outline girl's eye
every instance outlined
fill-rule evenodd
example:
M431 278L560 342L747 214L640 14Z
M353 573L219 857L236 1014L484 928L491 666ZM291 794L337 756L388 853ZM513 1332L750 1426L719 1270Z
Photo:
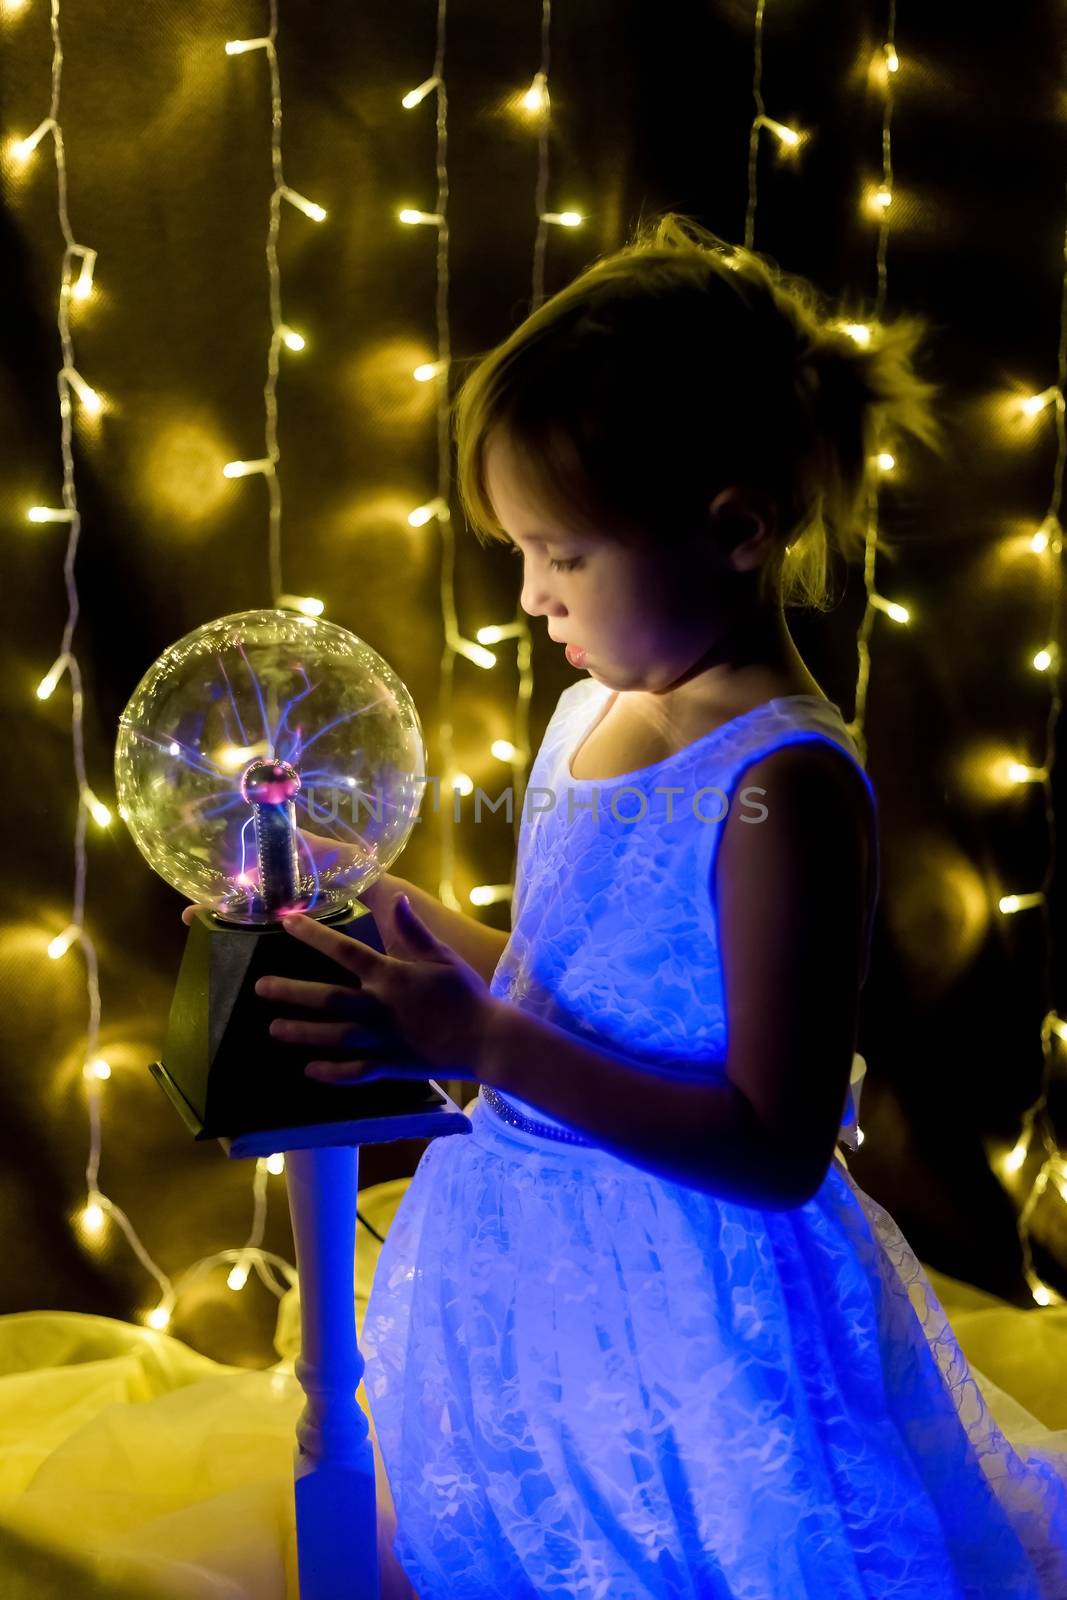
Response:
M567 571L575 569L580 563L582 558L578 557L567 560L562 560L550 559L549 564L552 569L562 571Z

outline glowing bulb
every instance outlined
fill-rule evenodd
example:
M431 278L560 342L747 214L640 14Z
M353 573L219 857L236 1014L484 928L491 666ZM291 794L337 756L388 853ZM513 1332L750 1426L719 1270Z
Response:
M998 909L1004 914L1013 914L1023 909L1031 908L1041 904L1044 898L1043 894L1038 892L1028 894L1003 896L998 902Z
M326 605L322 600L311 597L284 594L278 597L277 604L280 609L287 609L297 611L308 617L316 617L322 615Z
M302 335L286 325L282 325L279 330L283 342L288 349L295 352L304 350L306 346L306 340Z
M497 658L491 651L480 645L458 637L453 642L453 647L456 652L463 655L475 664L485 669L490 669L496 665Z
M447 368L444 361L425 363L414 369L413 376L417 382L428 382Z
M107 806L101 803L90 788L84 786L82 794L83 799L97 824L102 827L108 826L113 818Z
M500 739L493 742L490 748L493 756L504 762L513 762L518 754L516 747L509 741Z
M910 621L910 611L902 605L888 600L873 592L870 596L870 604L881 610L893 620L904 625Z
M1062 531L1056 517L1050 514L1035 532L1031 541L1031 548L1034 553L1041 553L1051 545L1055 553L1059 553L1062 548Z
M775 121L764 115L757 117L758 125L766 127L776 135L782 144L790 148L795 148L800 142L801 136L797 130Z
M439 78L435 76L426 80L414 89L403 96L401 103L404 109L410 109L419 104L439 82Z
M499 902L510 898L512 893L511 885L479 885L469 890L469 901L475 905L487 905Z
M248 1277L248 1268L239 1264L234 1266L228 1275L227 1280L228 1287L234 1291L240 1291L246 1284Z
M853 339L855 343L866 348L870 344L871 336L871 328L865 324L846 323L841 325L844 332Z
M1047 671L1053 661L1052 652L1048 649L1043 649L1037 652L1033 658L1032 664L1035 670L1042 672Z
M273 461L267 457L249 461L237 460L226 463L222 469L225 477L233 479L255 474L272 475L275 469Z
M480 628L476 631L476 638L483 644L497 643L513 637L520 637L525 631L524 625L519 623L504 625L491 625Z
M33 523L41 524L50 523L68 523L72 521L74 516L73 510L40 506L31 506L27 513L27 520Z
M398 212L398 217L401 222L413 225L417 224L432 225L443 223L445 219L441 214L427 213L414 208L403 208Z
M84 302L89 296L93 286L96 252L90 249L82 249L82 263L79 276L70 291L74 298Z
M177 757L181 752L180 746L176 741L172 741L168 747L168 753L172 756Z
M1007 763L1007 776L1009 781L1016 783L1036 782L1044 781L1048 771L1044 768L1036 768L1012 761Z
M407 520L410 526L415 527L423 526L435 516L442 521L450 521L450 512L446 501L441 497L437 497L430 502L417 508L410 513Z
M89 414L98 415L102 408L102 400L98 393L89 386L74 368L64 367L60 374L75 391L82 405Z
M864 1133L858 1126L856 1131L857 1137L857 1147L861 1145L864 1141Z
M881 452L875 458L875 463L881 471L887 473L893 471L896 465L896 459L891 453L885 452Z
M1005 1158L1003 1164L1004 1170L1008 1173L1015 1173L1022 1167L1025 1161L1027 1150L1027 1141L1021 1140Z
M278 191L281 196L311 219L319 222L324 221L328 213L324 208L286 186L282 186Z
M1052 1303L1053 1293L1049 1286L1041 1282L1039 1282L1032 1287L1032 1295L1036 1304L1044 1306L1048 1306Z
M885 185L881 185L876 192L874 198L874 204L882 209L886 209L891 205L892 197L891 193Z
M221 747L214 759L217 765L223 770L229 773L235 772L257 759L266 759L269 753L265 740L255 745L247 747L241 747L230 745Z
M1054 401L1058 401L1061 406L1063 405L1063 398L1060 390L1056 387L1051 387L1040 394L1030 396L1021 402L1021 408L1024 414L1029 417L1034 417Z
M558 213L545 212L541 214L541 220L547 222L567 227L575 227L580 225L584 219L581 213L570 211Z
M269 47L271 42L266 36L252 39L227 41L225 45L225 53L232 56L244 53L256 49L265 49Z
M98 1204L92 1202L82 1210L79 1221L84 1230L91 1235L99 1234L103 1228L104 1220L104 1212Z
M282 1175L285 1170L285 1158L283 1153L275 1153L266 1158L266 1170L273 1175Z
M55 128L54 118L46 118L27 138L13 141L9 148L13 158L20 162L25 161L33 152L47 133Z
M36 695L41 700L47 700L53 692L68 664L69 656L65 654L60 656L46 675L37 686Z
M58 960L68 951L78 936L79 931L76 925L70 924L62 933L52 940L48 946L47 953L51 959Z
M157 1330L165 1329L169 1325L171 1318L170 1310L165 1305L160 1305L148 1313L145 1319L148 1326Z
M530 87L523 96L522 103L524 109L534 113L543 113L549 109L550 103L546 75L540 71L535 74Z
M469 795L473 792L474 786L473 781L468 774L462 772L458 772L454 774L452 781L452 786L460 795L465 796Z
M899 59L892 43L887 43L884 48L885 52L885 59L887 71L895 73L899 68Z
M91 1079L105 1081L111 1077L112 1069L106 1059L99 1057L86 1064L84 1071L84 1076Z

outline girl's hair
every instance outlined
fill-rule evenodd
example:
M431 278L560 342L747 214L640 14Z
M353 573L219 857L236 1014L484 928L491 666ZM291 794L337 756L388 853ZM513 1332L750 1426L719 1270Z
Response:
M487 491L484 453L493 436L502 436L531 503L558 525L624 539L669 541L704 530L715 494L736 482L772 495L778 511L776 551L759 572L759 597L827 610L831 555L858 560L865 551L864 511L873 457L909 434L943 455L944 433L931 405L942 386L919 377L913 359L926 331L925 320L912 315L876 324L858 308L831 307L808 280L782 272L769 258L730 245L687 217L668 212L639 226L626 247L597 261L525 319L504 342L477 358L454 403L458 490L467 519L480 541L507 540Z

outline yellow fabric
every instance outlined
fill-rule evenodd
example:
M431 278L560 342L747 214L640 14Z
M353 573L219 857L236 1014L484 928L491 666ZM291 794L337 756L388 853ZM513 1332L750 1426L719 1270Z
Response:
M280 1361L262 1372L218 1364L163 1333L101 1317L51 1311L0 1316L0 1595L9 1600L273 1600L298 1600L292 1486L296 1421L305 1399L290 1369L299 1349L299 1301L294 1289L280 1301L274 1344ZM1015 1436L1029 1423L1067 1428L1067 1307L1025 1312L927 1268L927 1272L998 1421ZM410 1180L403 1178L361 1190L358 1209L384 1237ZM357 1326L361 1326L380 1245L360 1226L355 1275ZM369 1415L362 1385L357 1398Z

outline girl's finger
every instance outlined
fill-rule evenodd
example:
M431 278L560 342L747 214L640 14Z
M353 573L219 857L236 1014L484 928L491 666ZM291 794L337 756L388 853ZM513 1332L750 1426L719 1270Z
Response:
M312 1010L327 1010L354 1017L382 1016L387 1010L383 1003L366 991L340 985L268 975L257 979L254 992L261 998Z
M312 946L347 970L354 972L362 981L371 981L386 965L391 964L391 958L380 953L356 938L324 925L302 914L283 918L282 925L286 932Z
M298 1019L274 1019L269 1030L272 1037L283 1042L331 1048L367 1047L382 1042L375 1038L367 1038L365 1030L356 1029L348 1022L315 1022Z
M370 1064L363 1060L352 1060L341 1062L319 1061L309 1062L305 1069L305 1076L325 1083L341 1085L363 1082L373 1079L376 1075Z

